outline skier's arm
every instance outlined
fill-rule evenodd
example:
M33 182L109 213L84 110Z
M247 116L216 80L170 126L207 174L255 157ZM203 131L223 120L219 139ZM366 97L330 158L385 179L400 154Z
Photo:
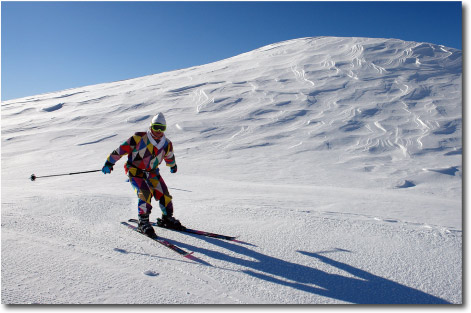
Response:
M132 149L132 142L135 142L134 136L132 136L126 141L122 144L109 155L107 159L107 163L109 163L113 165L122 157L127 154L131 153Z
M169 141L166 149L166 153L164 157L164 159L166 163L167 166L172 168L176 166L176 162L174 153L173 152L173 144Z

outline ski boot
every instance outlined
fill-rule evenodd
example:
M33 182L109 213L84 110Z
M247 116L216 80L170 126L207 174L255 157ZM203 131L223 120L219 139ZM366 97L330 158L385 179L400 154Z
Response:
M138 230L145 235L152 238L155 237L156 237L156 233L149 220L149 215L147 214L143 215L139 215Z
M162 218L157 218L157 226L161 227L166 228L177 230L184 230L185 228L180 222L180 221L171 216L163 215L162 214Z

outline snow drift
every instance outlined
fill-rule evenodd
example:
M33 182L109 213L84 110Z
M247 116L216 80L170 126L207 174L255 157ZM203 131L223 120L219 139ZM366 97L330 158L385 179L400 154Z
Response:
M462 89L462 51L437 45L388 39L315 37L276 43L215 63L128 80L78 88L2 102L2 303L461 303ZM195 252L202 262L188 262L119 225L119 221L136 216L136 199L118 163L110 177L100 173L29 181L28 176L100 169L109 153L136 131L146 130L153 115L163 111L168 123L167 136L173 141L179 172L171 176L163 169L164 178L172 189L177 217L190 227L237 236L247 244L236 244L160 230L156 232L177 245ZM160 214L156 205L153 216Z

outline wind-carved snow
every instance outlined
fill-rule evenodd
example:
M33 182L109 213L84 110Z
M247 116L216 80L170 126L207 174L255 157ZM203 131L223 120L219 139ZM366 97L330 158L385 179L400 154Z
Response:
M50 106L42 108L41 107L41 111L47 112L51 112L61 109L64 103L60 103Z
M2 303L447 303L461 303L462 89L462 51L443 46L392 39L317 37L278 42L225 60L181 70L2 102ZM173 141L179 171L171 176L164 165L160 171L172 193L176 217L189 227L238 236L246 245L199 238L158 229L158 233L204 261L196 264L186 261L120 226L118 222L137 215L137 198L122 172L123 160L106 176L99 173L27 180L33 172L38 176L101 169L108 154L135 132L147 130L151 117L162 111L169 125L165 135ZM151 218L159 217L159 208L156 203Z

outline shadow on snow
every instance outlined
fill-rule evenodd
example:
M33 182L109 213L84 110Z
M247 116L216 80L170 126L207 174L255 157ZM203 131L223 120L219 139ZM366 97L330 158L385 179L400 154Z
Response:
M230 262L246 268L243 273L269 282L293 288L306 292L347 302L359 304L450 304L447 301L421 291L378 276L363 270L329 258L323 254L333 252L352 252L347 250L337 248L331 251L317 252L296 251L302 254L316 259L326 264L349 273L356 277L348 277L336 274L332 274L312 267L294 263L260 253L246 247L229 242L211 238L197 236L188 234L218 246L253 259L248 260L232 256L219 252L182 243L176 243L178 246L212 258Z

